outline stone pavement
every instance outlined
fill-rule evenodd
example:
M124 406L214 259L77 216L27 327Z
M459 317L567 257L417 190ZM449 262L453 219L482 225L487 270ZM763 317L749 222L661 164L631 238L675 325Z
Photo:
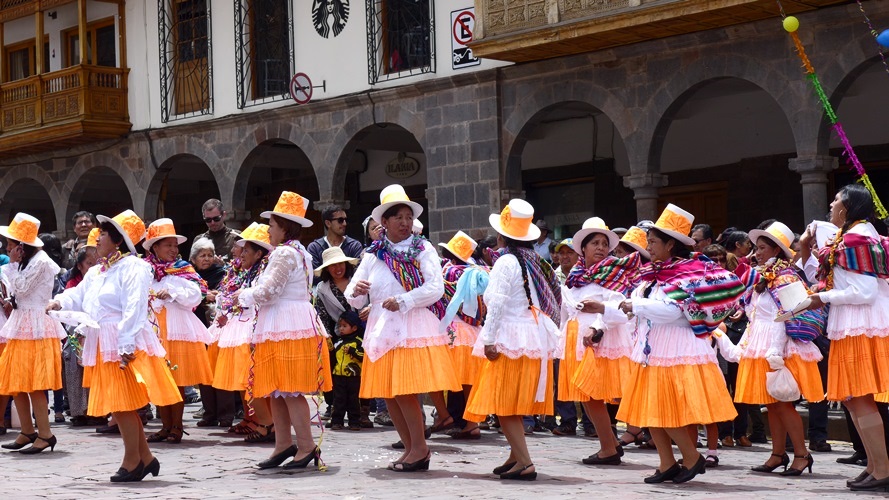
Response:
M388 445L398 439L392 427L365 429L359 432L325 430L322 455L329 467L325 473L312 469L288 474L280 470L258 471L253 465L271 454L271 444L249 445L220 428L197 428L192 420L186 422L188 434L180 445L158 444L152 447L161 464L161 474L140 483L114 484L107 479L118 469L123 450L119 436L95 434L91 427L73 428L67 424L52 424L58 440L57 450L30 457L4 450L0 457L0 477L5 478L5 499L29 498L174 498L179 499L310 498L462 498L483 499L506 498L552 498L576 495L633 498L701 497L709 500L784 496L790 498L872 497L877 494L849 492L843 482L861 472L861 467L837 464L834 459L852 453L848 443L833 442L834 452L815 454L814 474L797 478L751 473L747 469L768 459L770 447L756 444L751 448L724 448L720 450L721 465L687 484L645 485L642 480L657 464L656 452L629 447L620 467L591 467L580 464L580 459L597 451L598 441L580 437L557 437L539 432L527 438L539 474L537 482L503 482L489 472L509 455L505 438L494 431L485 431L480 441L455 441L444 435L434 435L430 443L433 456L430 472L398 473L384 467L401 454ZM158 429L161 423L155 419L146 427L150 433ZM186 406L187 421L200 405ZM12 430L1 441L13 440L16 431Z

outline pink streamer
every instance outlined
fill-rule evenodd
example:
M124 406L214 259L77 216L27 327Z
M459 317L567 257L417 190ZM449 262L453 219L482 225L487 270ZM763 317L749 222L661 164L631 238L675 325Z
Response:
M852 165L858 176L862 176L866 173L864 168L857 156L840 122L838 122L833 125L834 130L844 147L844 155L847 156L847 163Z

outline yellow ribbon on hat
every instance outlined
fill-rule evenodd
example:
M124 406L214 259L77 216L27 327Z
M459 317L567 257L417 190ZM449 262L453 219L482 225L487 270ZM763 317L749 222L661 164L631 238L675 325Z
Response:
M307 208L302 197L294 192L284 191L281 195L272 212L276 212L299 217L304 218L306 213Z
M523 237L527 235L532 221L532 217L522 218L513 217L509 206L506 206L500 214L500 225L503 232L510 236L517 237Z
M781 231L774 224L766 229L767 234L768 233L782 243L785 247L790 248L792 244L792 242L788 240L785 234Z
M674 231L683 235L687 236L690 234L692 226L691 222L685 217L666 208L655 224L656 228Z
M34 242L37 238L39 230L39 226L32 221L23 219L22 221L13 220L8 227L7 232L16 241L27 243Z
M148 228L148 233L145 239L158 239L168 237L172 237L176 236L175 228L174 228L173 224L162 224L158 225L150 225Z
M92 228L89 233L87 238L87 242L85 246L96 247L97 245L97 239L101 232L101 228Z
M634 226L627 231L621 239L621 241L631 243L637 245L642 248L647 248L647 235L644 230L638 227Z
M117 215L113 219L127 234L130 240L134 245L140 241L145 233L145 226L143 221L138 216L131 212L127 211Z
M461 235L458 235L450 240L447 245L449 250L462 260L466 261L471 257L473 250L471 242Z
M381 201L381 205L392 202L407 202L411 200L403 190L397 190L392 192L391 192L382 197Z

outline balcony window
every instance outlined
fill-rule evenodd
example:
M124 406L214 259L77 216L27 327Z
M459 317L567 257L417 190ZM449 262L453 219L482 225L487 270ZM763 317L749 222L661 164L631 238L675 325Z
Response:
M161 117L164 122L187 117L212 113L212 90L210 11L207 0L158 0L159 26L159 43L161 63L161 88L162 110Z
M37 74L36 67L36 63L35 44L33 39L5 47L4 52L5 69L4 73L5 81L9 82L26 78ZM43 55L44 73L49 60L49 43L48 38L45 38L43 47L44 53Z
M235 5L236 63L237 91L238 108L243 108L251 105L282 100L289 98L289 84L293 71L293 24L290 0L238 0Z
M367 23L369 80L370 84L417 74L435 72L434 41L434 0L366 0L369 15Z
M87 56L84 62L86 64L109 67L117 67L117 61L116 36L113 18L108 18L87 25L86 36L87 44ZM64 64L68 67L81 63L80 58L79 29L74 27L63 31L63 38L65 42Z

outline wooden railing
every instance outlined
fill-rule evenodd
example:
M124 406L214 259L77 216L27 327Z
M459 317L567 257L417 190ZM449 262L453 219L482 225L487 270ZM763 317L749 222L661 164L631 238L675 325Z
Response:
M127 69L82 65L77 65L62 70L34 76L0 85L0 134L12 131L36 128L78 119L104 120L122 122L128 122L127 89Z

